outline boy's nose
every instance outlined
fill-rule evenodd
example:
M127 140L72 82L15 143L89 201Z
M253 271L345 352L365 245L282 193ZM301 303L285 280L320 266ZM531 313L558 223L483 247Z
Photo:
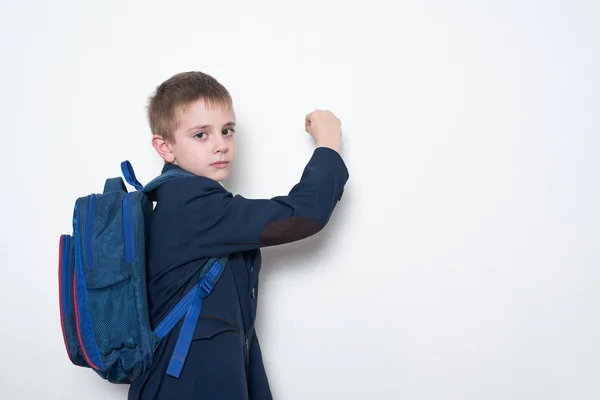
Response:
M225 139L221 136L216 135L218 136L216 140L216 142L214 146L214 151L215 153L222 152L227 152L228 148L228 145Z

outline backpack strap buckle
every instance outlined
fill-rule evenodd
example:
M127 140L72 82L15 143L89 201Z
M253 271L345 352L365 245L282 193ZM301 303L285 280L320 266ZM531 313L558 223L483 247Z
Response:
M214 287L214 284L210 280L204 279L200 282L199 286L200 296L203 298L209 295L212 291Z

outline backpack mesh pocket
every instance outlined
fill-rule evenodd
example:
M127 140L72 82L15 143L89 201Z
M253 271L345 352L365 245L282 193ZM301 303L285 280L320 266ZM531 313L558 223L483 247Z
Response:
M96 340L101 354L105 356L116 350L126 346L131 348L136 347L139 341L138 322L134 294L131 283L131 279L127 279L109 287L98 289L94 289L88 288L88 305L92 319L92 323L96 336Z

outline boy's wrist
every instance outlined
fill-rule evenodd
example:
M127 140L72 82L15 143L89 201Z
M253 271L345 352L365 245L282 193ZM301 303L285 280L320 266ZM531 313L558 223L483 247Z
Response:
M326 147L334 150L339 153L340 153L341 149L341 143L332 141L328 142L324 141L323 142L319 142L317 143L317 147Z

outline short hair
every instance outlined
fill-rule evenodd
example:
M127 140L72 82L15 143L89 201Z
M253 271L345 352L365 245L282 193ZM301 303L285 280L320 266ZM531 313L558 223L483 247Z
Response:
M201 99L205 101L208 106L216 106L232 107L232 99L228 90L213 77L205 73L197 71L189 71L176 74L159 85L156 90L149 98L147 109L148 120L152 134L161 136L166 141L174 142L174 133L178 126L177 115L179 111L185 111L191 104Z

